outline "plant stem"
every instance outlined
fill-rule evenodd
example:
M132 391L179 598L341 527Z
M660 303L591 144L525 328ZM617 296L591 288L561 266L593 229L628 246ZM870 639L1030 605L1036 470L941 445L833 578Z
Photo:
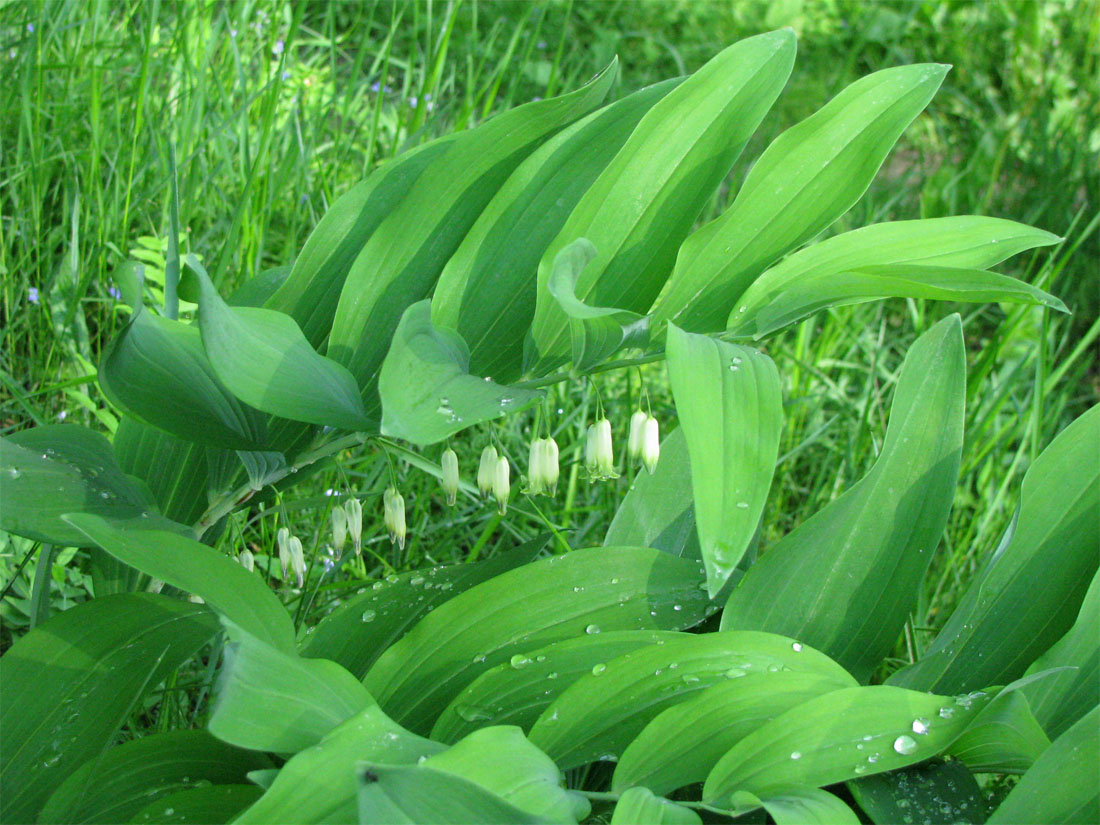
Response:
M644 364L662 360L666 357L664 352L646 355L633 359L626 359L609 362L595 367L585 374L590 375L622 368ZM519 382L511 386L518 388L530 389L557 384L577 377L577 374L571 371L564 371L542 378Z

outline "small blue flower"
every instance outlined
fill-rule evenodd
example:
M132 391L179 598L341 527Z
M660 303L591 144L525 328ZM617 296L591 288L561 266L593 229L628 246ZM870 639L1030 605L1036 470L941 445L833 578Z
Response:
M238 35L238 30L235 28L231 28L230 31L230 36L235 39Z
M39 290L35 287L29 287L28 291L27 296L29 302L35 304L39 304L40 299L39 296Z
M27 23L26 28L28 33L34 33L35 31L35 27L33 23Z
M284 41L280 39L281 40L277 40L272 49L274 55L277 56L282 54L284 50L285 46Z
M418 99L415 95L409 98L409 107L416 108L418 104Z
M536 45L537 49L541 50L545 50L547 47L547 43L544 41L539 41Z
M112 285L109 286L107 291L110 296L116 300L121 300L121 290L116 286Z
M371 92L376 93L380 90L380 83L376 81L370 85Z
M284 70L281 75L281 79L285 81L289 79L291 75L290 71Z

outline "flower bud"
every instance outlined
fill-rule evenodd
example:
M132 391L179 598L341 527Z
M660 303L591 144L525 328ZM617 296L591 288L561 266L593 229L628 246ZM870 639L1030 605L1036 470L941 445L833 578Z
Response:
M351 537L354 549L357 556L361 555L362 531L362 507L360 502L354 498L350 498L344 505L344 509L346 516L347 530Z
M510 493L510 466L506 457L502 456L497 459L493 476L492 493L497 502L498 513L505 514Z
M287 545L290 559L289 564L291 572L295 575L298 587L301 588L304 583L305 565L303 547L300 539L296 536L290 536L287 541Z
M628 443L628 457L630 461L635 461L641 458L645 424L649 416L641 410L637 410L632 415L630 421Z
M288 543L290 535L288 528L283 527L278 529L277 534L277 545L283 580L287 578L290 566L291 557Z
M619 477L614 467L614 461L612 439L610 423L607 418L602 418L588 427L586 445L586 464L590 479L595 480L613 479Z
M243 568L250 572L254 571L255 562L253 553L247 548L244 548L238 555L237 560Z
M459 468L457 455L453 449L448 448L443 453L441 458L442 476L442 486L446 496L447 503L450 507L455 505L459 486Z
M659 459L660 449L659 427L657 419L649 415L645 421L644 432L641 447L641 460L651 476L655 471Z
M346 543L348 527L348 522L347 515L344 508L339 505L335 505L331 511L332 543L333 549L338 553L342 551Z
M477 479L479 491L484 497L492 494L498 456L495 446L489 445L482 451Z
M404 549L406 536L405 505L403 497L392 485L384 493L384 522L392 543L397 544L399 548Z
M528 482L528 492L533 495L542 494L551 496L555 494L557 482L559 477L559 456L557 444L552 437L533 441L530 448Z

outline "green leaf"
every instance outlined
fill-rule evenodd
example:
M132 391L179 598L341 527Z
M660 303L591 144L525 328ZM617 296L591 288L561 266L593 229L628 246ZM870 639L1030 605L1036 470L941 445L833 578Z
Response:
M965 731L952 745L949 752L976 773L1024 773L1051 743L1032 714L1024 694L1018 690L1004 690L978 714Z
M154 800L199 784L227 785L245 783L250 771L269 768L272 762L262 754L248 752L220 742L204 730L174 730L148 735L112 748L81 766L54 792L37 819L44 825L79 825L83 823L101 823L105 825L130 821L135 814Z
M218 632L215 617L203 606L149 594L126 593L94 599L58 614L20 639L0 659L0 727L4 732L4 757L0 766L0 820L7 822L33 822L46 800L72 773L108 747L141 698L202 647Z
M664 710L651 720L625 749L615 771L612 784L614 790L640 785L664 794L703 780L721 757L743 738L769 720L815 697L854 684L851 679L839 679L818 673L793 671L747 673L743 676L716 683L689 699Z
M276 310L250 307L231 307L221 298L206 272L193 254L184 259L190 272L184 286L194 290L199 306L198 318L204 349L219 379L236 397L258 410L287 419L354 430L366 430L371 426L354 378L344 366L316 352L293 318Z
M713 332L723 329L728 315L743 293L767 266L825 229L854 205L866 190L897 139L933 97L949 67L935 64L915 64L878 71L854 82L813 115L780 135L756 161L730 209L689 237L680 250L675 270L658 305L654 308L654 329L670 321L691 332Z
M611 825L703 825L699 815L691 809L657 796L645 787L635 787L627 790L620 795L611 818Z
M680 637L676 631L642 630L604 632L559 642L518 653L510 660L486 671L466 687L440 714L431 733L432 739L450 743L475 730L490 724L516 725L528 731L543 710L581 676L592 672L593 668L638 648Z
M473 732L447 750L430 757L423 763L423 767L461 777L477 784L529 815L555 822L575 823L587 817L591 807L586 797L562 788L560 771L553 761L525 738L521 730L514 726L494 726Z
M1051 673L1027 686L1024 691L1035 717L1042 725L1048 736L1055 738L1100 702L1100 573L1096 573L1083 602L1076 622L1066 634L1031 665L1025 676L1057 668L1070 668L1056 673Z
M446 135L382 163L364 180L354 186L334 202L305 242L286 281L263 306L290 316L295 320L311 346L319 350L330 334L340 294L353 263L368 240L386 217L396 209L428 165L439 161L453 145L457 135Z
M114 455L123 472L140 478L150 489L162 513L168 518L183 524L192 525L198 521L207 507L208 462L206 446L181 439L129 416L122 415L113 440Z
M283 265L262 271L237 286L226 299L228 304L239 307L261 307L286 283L291 271L291 266Z
M354 825L357 821L357 792L359 764L364 761L375 761L390 765L414 764L421 759L443 750L444 746L413 735L396 724L374 704L346 721L322 739L320 743L297 754L284 765L262 798L234 821L240 825L265 825L294 822L298 825Z
M380 657L365 677L365 685L389 714L415 732L428 732L439 713L478 675L526 650L601 631L657 629L674 630L696 625L712 609L699 588L701 572L697 563L645 548L619 547L581 550L525 565L472 588L436 608Z
M967 300L966 293L957 294L958 289L967 287L967 280L952 280L951 272L984 270L1026 249L1058 242L1060 238L1048 232L998 218L961 216L919 220L878 223L838 235L792 254L760 276L745 291L727 320L727 330L734 335L762 337L824 306L904 294L884 289L913 291L921 285L920 276L929 276L926 285L930 288L946 275L943 285L946 300ZM1013 290L1035 294L1045 303L1050 297L1030 285L987 272L977 276L979 282L989 277ZM910 273L916 280L875 277L875 268L886 276ZM878 288L878 293L858 294L862 287ZM872 268L872 274L859 277L853 274ZM1055 308L1064 310L1062 303L1053 298Z
M862 776L894 770L921 762L944 751L989 700L985 695L954 699L882 685L846 688L817 697L773 719L745 737L718 762L707 777L703 792L703 800L718 805L736 791L765 793L770 786L787 785L822 787Z
M849 781L847 785L856 802L875 825L897 825L897 823L948 822L966 825L983 823L986 818L986 805L983 794L971 772L959 761L931 760L905 769Z
M348 367L360 387L369 411L376 409L375 382L390 340L407 307L427 297L447 262L485 208L518 165L549 137L598 106L604 99L618 72L617 60L613 62L584 87L560 97L529 103L499 114L477 128L456 136L450 149L436 161L427 166L403 198L370 236L348 273L333 322L327 355Z
M142 421L186 440L229 449L263 449L266 438L266 420L258 411L247 406L223 385L206 355L198 327L159 316L143 309L139 300L130 297L133 313L130 323L107 345L97 374L100 387L113 404Z
M91 546L86 537L61 519L65 513L88 512L119 521L144 520L167 526L169 522L158 514L149 493L119 468L109 442L100 434L76 424L52 424L18 432L0 438L0 476L4 491L0 498L0 529L48 543L65 546Z
M602 670L596 668L578 680L544 710L530 732L531 741L554 759L564 770L590 762L615 760L661 711L715 685L751 672L785 669L822 675L846 685L855 683L841 667L817 651L780 636L749 631L690 635L641 648L608 661Z
M542 399L542 392L506 387L469 374L469 352L463 340L453 331L435 328L430 320L430 301L422 301L409 307L402 316L381 369L378 387L383 407L381 431L385 435L404 439L419 445L436 443L470 426L528 408Z
M882 450L871 470L856 484L762 554L734 591L722 616L722 629L759 629L789 635L825 651L863 682L891 651L910 613L915 609L922 579L941 535L954 496L962 446L965 387L965 357L959 317L954 314L935 325L912 345L901 369ZM838 609L843 605L859 605L857 610Z
M192 539L162 530L114 526L99 516L88 514L70 514L64 519L93 542L120 561L186 592L199 596L212 608L262 641L285 653L293 653L296 648L294 627L286 608L268 588L261 577L248 571L222 553Z
M555 257L547 284L547 289L570 320L570 332L573 370L587 371L625 346L644 347L648 340L648 318L637 313L608 307L594 307L584 303L576 296L576 284L583 270L598 255L595 248L586 238L578 238L560 250Z
M432 300L432 320L435 325L456 330L470 346L472 370L477 374L494 376L498 382L507 383L519 378L522 368L523 340L535 313L538 262L582 196L627 140L641 116L682 81L678 78L649 86L596 111L547 141L517 168L483 212L443 270Z
M398 640L426 614L465 590L534 559L548 542L544 535L484 561L414 570L396 577L396 581L376 582L371 591L350 598L322 620L303 640L300 653L306 657L331 659L344 667L361 679L381 654Z
M758 794L742 791L733 794L734 803L738 810L748 810L763 807L777 825L858 825L860 820L846 804L835 796L818 788L792 786L771 788Z
M687 444L682 428L678 427L665 437L660 446L660 457L654 473L639 473L616 511L604 541L604 546L646 546L688 558L701 559L692 497L691 470Z
M316 744L332 730L375 702L359 681L339 665L323 659L305 659L279 650L224 619L230 641L215 693L215 702L209 725L210 732L224 741L245 748L283 753L294 753Z
M707 568L707 587L712 599L722 588L749 547L761 518L775 467L782 424L782 401L778 372L772 360L758 350L686 333L673 326L669 328L667 356L670 381L690 457L693 496L703 561Z
M590 305L647 313L671 271L679 246L788 80L797 48L793 32L788 29L747 38L725 49L650 109L617 155L586 192L539 263L537 304L525 366L545 370L567 359L570 346L569 319L546 288L558 252L579 238L587 238L598 250L597 258L586 267L576 285L576 297Z
M241 811L257 801L263 793L262 789L250 784L233 784L191 788L175 792L145 807L131 819L130 823L154 823L166 825L217 825L230 822Z
M360 771L359 825L419 825L423 823L446 823L450 825L542 825L551 821L523 811L473 782L451 774L422 767L401 767L367 764Z
M1100 406L1094 406L1062 431L1038 457L1023 477L1018 514L998 547L920 661L890 676L890 683L944 692L959 692L993 684L1004 684L1022 675L1031 663L1070 629L1097 567L1100 526L1095 514L1100 510L1100 464L1094 458L1100 454Z
M1086 825L1100 821L1100 794L1096 780L1100 770L1100 708L1094 708L1057 738L1022 778L988 820L991 825L1055 825L1059 823L1080 823Z

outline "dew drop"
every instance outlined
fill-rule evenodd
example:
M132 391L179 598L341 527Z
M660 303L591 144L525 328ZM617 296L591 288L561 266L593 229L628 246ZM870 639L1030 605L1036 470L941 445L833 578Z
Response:
M376 617L376 610L368 609L363 612L361 619L364 622L369 622L373 621Z
M896 752L903 755L912 755L917 749L917 743L913 738L907 735L901 735L895 739L893 747Z
M803 645L797 642L792 643L792 650L795 652L801 652L803 649Z
M912 729L915 734L924 735L928 733L930 728L930 721L925 718L916 718L912 724Z
M948 719L954 716L955 711L953 707L948 706L939 708L939 715L941 718Z
M589 635L593 635L600 632L599 626L594 624L589 624L585 629L585 633Z
M790 758L793 760L797 760L801 758L802 756L801 752L797 751L795 751L791 753Z
M605 672L607 668L606 664L602 663L597 663L599 664L594 665L591 671L594 676L598 676Z
M530 664L532 660L524 654L514 654L509 661L511 667L514 669L520 669Z

